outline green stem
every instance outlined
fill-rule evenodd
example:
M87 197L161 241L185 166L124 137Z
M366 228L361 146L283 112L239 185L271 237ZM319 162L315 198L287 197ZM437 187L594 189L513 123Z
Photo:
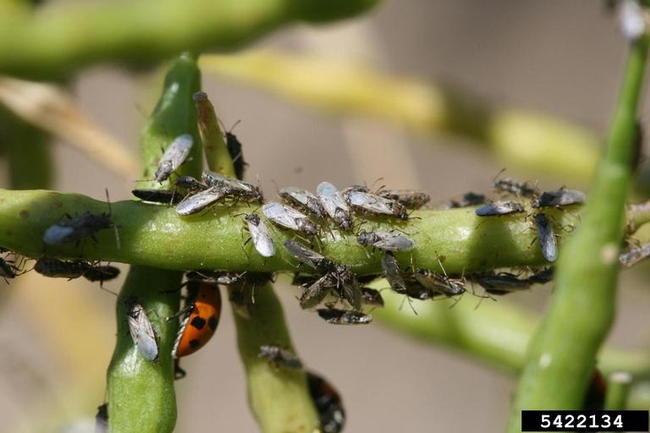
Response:
M648 41L644 38L632 46L628 60L618 107L615 112L607 142L607 149L596 176L580 227L561 252L558 261L554 296L548 312L528 349L527 362L518 385L509 423L509 432L520 431L521 409L576 409L580 407L591 376L597 352L609 330L615 313L616 297L616 282L619 268L618 255L624 232L625 200L632 173L636 112L645 70Z
M231 48L261 36L281 26L301 20L317 22L349 18L373 6L378 0L334 0L324 3L319 0L226 0L214 1L188 0L181 2L173 0L146 0L135 2L102 2L78 5L54 6L40 14L29 14L9 8L0 12L0 71L5 74L38 77L62 75L100 61L124 61L139 65L166 58L184 50L200 51Z
M255 288L255 302L248 306L248 317L244 317L233 304L233 312L237 331L239 351L246 371L249 403L253 413L263 433L311 433L319 426L318 416L308 391L305 372L301 370L278 369L264 358L259 357L260 346L265 345L277 346L295 353L284 318L282 307L270 283ZM235 287L230 290L242 290L242 287Z
M164 320L177 312L180 292L179 284L182 273L175 271L164 271L160 269L132 266L117 302L117 343L107 375L108 386L109 431L122 433L137 432L163 433L173 431L176 420L176 402L174 388L174 367L170 356L177 328L177 322ZM156 364L146 360L138 351L130 335L127 320L125 300L130 296L135 296L144 309L159 338L159 360Z
M163 270L158 267L132 266L126 281L119 295L117 308L118 332L116 347L108 372L109 426L111 432L173 432L176 420L176 402L174 388L174 369L171 354L178 327L178 322L165 320L178 312L180 299L180 285L183 273L178 271ZM168 145L176 136L186 133L198 137L196 126L196 114L192 106L192 95L200 88L200 74L193 56L185 54L175 59L169 67L160 99L141 135L141 152L145 161L143 173L145 179L152 179L161 154L160 145ZM125 300L133 297L143 306L157 333L159 346L159 362L153 363L140 356L128 330ZM197 176L202 168L201 150L197 144L190 153L190 161L181 167L180 171ZM118 250L124 245L111 238ZM121 230L119 219L113 219L113 223ZM124 241L128 243L128 233L122 233ZM150 186L155 187L159 185L150 180Z
M385 308L374 310L372 314L382 325L407 336L427 343L445 346L492 366L513 373L518 373L524 368L526 357L526 348L540 320L531 311L511 303L506 299L488 300L465 296L459 300L454 299L440 300L434 302L412 300L409 305L405 297L384 289L382 295L385 302ZM606 347L599 354L598 365L605 372L620 370L628 371L637 378L650 377L650 353L646 350L631 351ZM378 290L387 288L386 282L371 285ZM533 286L532 290L548 290L547 286Z
M271 235L280 253L270 258L263 258L256 253L250 242L244 247L247 236L244 230L243 214L253 212L257 208L243 204L231 206L217 206L197 216L179 217L173 208L133 201L111 203L112 218L120 234L121 248L118 248L113 230L105 230L96 234L97 244L89 240L78 245L45 245L42 240L43 233L48 227L61 221L66 213L72 215L107 212L108 205L81 195L44 191L0 191L0 227L12 228L0 232L0 245L29 257L38 257L45 252L54 257L112 261L179 270L190 269L228 269L234 271L271 272L282 270L294 270L296 261L281 247L283 240L296 238L294 232L274 228ZM509 217L476 217L473 208L440 211L432 210L414 211L407 222L382 219L364 222L364 230L398 230L414 240L416 247L411 251L395 254L406 269L411 264L421 268L440 270L439 258L450 275L511 266L542 266L548 263L542 257L532 219L523 214ZM360 246L353 233L333 237L325 229L321 240L324 254L348 265L359 274L381 273L381 255ZM561 244L578 222L580 210L578 206L564 210L549 210Z
M607 386L605 403L604 408L606 410L622 410L626 409L632 378L628 372L619 371L608 374L607 381Z
M52 169L49 142L49 135L41 130L25 123L3 107L0 111L0 127L2 131L2 141L0 145L6 153L9 164L9 180L12 189L24 189L47 188L50 184L52 176Z

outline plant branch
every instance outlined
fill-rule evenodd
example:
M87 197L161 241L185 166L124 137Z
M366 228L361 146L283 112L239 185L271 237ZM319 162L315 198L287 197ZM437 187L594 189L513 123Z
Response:
M273 345L296 354L285 322L282 307L270 283L254 288L255 302L248 306L246 318L233 303L233 314L235 321L239 351L246 371L249 402L255 418L263 433L310 433L317 429L319 422L318 415L310 397L304 370L292 370L276 367L267 360L259 356L261 345ZM244 290L244 287L234 287L229 290Z
M35 77L52 77L70 73L79 68L103 61L124 62L141 65L167 58L185 50L201 51L232 48L255 39L277 28L296 22L321 22L349 18L363 12L376 4L378 0L335 0L324 3L319 0L219 0L212 1L192 0L145 0L136 2L101 2L50 7L35 13L7 8L0 9L0 71L5 74Z
M172 207L132 201L111 203L112 218L120 233L121 249L117 245L113 229L97 233L97 243L87 240L79 245L45 245L42 239L43 231L62 220L65 214L80 215L86 212L99 213L108 211L107 204L81 195L38 190L34 191L14 191L0 190L0 226L12 229L0 231L0 245L29 257L38 257L45 253L53 257L112 261L179 270L194 269L226 269L234 271L271 272L296 269L296 261L281 246L274 257L264 258L255 252L250 242L244 247L245 238L243 214L258 209L242 204L231 206L216 206L201 215L180 218ZM441 271L439 257L447 273L458 274L511 266L542 266L547 264L541 254L533 221L523 214L510 217L479 218L472 207L445 211L430 210L414 211L407 222L383 219L363 222L363 230L399 230L415 241L415 250L395 254L405 267L411 264L417 267ZM381 273L381 254L362 248L353 234L339 233L333 229L334 237L325 230L321 239L324 254L349 266L359 274ZM549 212L561 244L574 226L578 224L580 206ZM273 229L272 237L277 246L296 236L293 232Z
M619 268L618 256L624 233L625 202L633 168L636 127L636 112L644 76L648 45L648 40L644 37L631 46L618 105L615 112L607 142L607 149L596 176L591 194L585 208L581 224L560 253L555 278L555 291L549 310L528 349L527 362L518 385L509 423L509 432L520 431L521 409L580 409L592 373L598 350L609 330L615 314L617 277Z
M111 432L147 431L161 433L173 431L176 420L176 402L174 388L174 367L171 354L178 328L178 322L165 320L178 312L179 308L182 272L137 265L131 267L126 281L119 295L117 306L118 336L116 346L108 372L109 426ZM200 89L200 74L193 55L183 54L174 60L169 67L160 99L141 135L141 152L145 161L144 178L152 179L161 155L161 144L168 145L176 136L187 133L197 138L196 113L192 106L192 95ZM128 332L127 317L127 300L134 298L142 305L147 316L154 326L158 344L158 363L143 358ZM198 175L202 167L201 146L196 145L190 152L191 160L181 168L184 173ZM115 239L117 247L121 248L120 242ZM162 185L149 182L153 187Z

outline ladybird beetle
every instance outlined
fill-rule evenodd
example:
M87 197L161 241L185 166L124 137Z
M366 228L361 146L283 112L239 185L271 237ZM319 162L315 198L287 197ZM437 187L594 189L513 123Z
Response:
M173 347L172 354L173 358L178 358L192 354L205 345L212 337L217 327L220 318L222 301L218 285L211 282L196 280L189 280L187 284L188 296L185 303L185 307L181 310L182 318L176 340Z
M319 414L322 433L338 433L342 431L345 424L346 418L345 410L340 396L330 383L322 377L311 371L307 371L307 375L308 385L311 398L315 405Z

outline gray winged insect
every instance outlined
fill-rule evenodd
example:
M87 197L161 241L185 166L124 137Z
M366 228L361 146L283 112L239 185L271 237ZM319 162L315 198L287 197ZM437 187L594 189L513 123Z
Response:
M414 241L407 237L407 236L390 232L381 231L367 232L362 230L357 234L357 239L360 244L364 246L370 246L387 251L407 251L412 249L415 245Z
M159 349L157 336L147 315L142 305L133 297L128 297L125 302L127 309L126 313L127 317L130 334L140 354L147 360L155 363L158 361Z
M224 176L215 172L209 171L204 171L202 175L202 181L209 186L216 187L220 187L227 191L228 195L232 195L238 198L263 203L263 194L259 187L232 177Z
M619 260L623 265L627 267L631 267L650 256L650 243L637 247L628 249L620 255Z
M420 208L430 201L430 195L426 192L410 190L382 190L377 193L379 196L396 201L409 209L418 209Z
M298 370L303 368L303 365L300 359L293 353L288 350L276 346L268 345L261 345L258 357L264 358L273 364L277 368L283 367L282 368Z
M328 182L321 182L317 188L317 196L329 216L344 230L352 230L352 222L350 210L341 192L337 190L335 186Z
M227 191L220 187L215 186L189 196L180 202L176 207L177 214L184 216L195 214L221 200L225 198Z
M557 258L557 244L553 227L546 215L542 214L534 214L533 217L534 218L539 242L544 258L550 262L554 262Z
M189 134L184 134L175 138L166 150L159 161L157 169L154 175L156 181L162 182L168 179L171 174L183 164L189 154L193 144L193 137Z
M378 195L367 192L355 190L350 190L345 193L345 197L348 203L354 208L359 211L367 214L393 216L404 220L408 219L408 215L406 211L406 207L398 202L391 199L385 198Z
M501 202L496 202L484 205L476 209L475 210L475 214L482 217L487 216L499 216L508 215L516 213L524 213L524 208L520 203L509 201L503 201Z
M300 212L290 207L278 202L268 202L262 206L262 211L266 218L278 225L295 231L299 231L308 235L316 235L318 230L315 224L309 220L307 216Z
M301 208L310 212L315 216L321 219L325 217L325 211L318 198L309 191L293 187L287 187L280 190L279 194L281 198L290 204L296 205Z
M585 200L586 197L584 193L576 190L561 189L556 191L543 192L537 197L532 200L532 207L538 208L543 207L556 207L567 206L575 204L582 204Z
M332 308L328 308L324 309L316 309L319 316L329 323L333 324L344 325L369 324L373 320L371 315L358 311L343 310Z
M413 276L421 285L434 291L440 292L448 297L460 295L465 292L465 283L463 279L457 279L448 277L448 276L424 269L418 269Z
M271 257L275 255L275 247L266 225L257 214L250 214L243 217L246 221L248 230L249 230L254 246L258 253L264 257Z

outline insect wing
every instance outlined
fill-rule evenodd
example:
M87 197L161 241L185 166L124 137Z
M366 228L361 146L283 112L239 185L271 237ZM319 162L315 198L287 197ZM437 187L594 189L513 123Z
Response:
M189 154L193 144L193 137L189 134L184 134L175 138L164 153L158 164L158 168L154 176L156 181L161 182L165 181L185 160Z
M345 300L356 310L361 310L361 290L355 274L345 265L339 264L336 268L337 287Z
M584 202L586 197L583 192L575 190L565 190L561 189L556 191L544 192L532 201L532 206L537 208L542 207L554 207L567 206L575 204L580 204Z
M435 292L439 292L444 294L447 296L454 296L463 294L465 292L464 283L460 280L456 280L428 270L422 269L418 269L413 276L423 286Z
M92 282L101 281L99 282L109 281L118 277L120 273L120 269L113 266L107 265L103 265L101 266L89 266L83 274L83 277Z
M277 368L281 367L295 370L304 368L300 359L293 353L287 350L274 346L262 345L260 348L259 356L264 358L274 364Z
M63 244L76 241L75 232L75 228L68 226L62 226L58 224L54 224L44 231L43 240L46 244L52 245L56 245Z
M357 239L362 245L371 246L388 251L407 251L412 249L415 245L414 241L407 237L406 236L389 232L366 232L362 231L358 234Z
M188 192L193 193L199 192L205 190L209 188L209 186L202 182L191 176L182 176L178 177L174 183L175 187L179 187L184 189Z
M279 225L292 230L303 231L306 224L311 224L306 215L290 207L284 205L278 202L268 202L262 207L262 211L266 218Z
M212 187L197 193L186 198L179 203L176 208L177 214L184 216L191 215L197 213L222 199L225 195L224 190L218 187Z
M350 210L346 203L342 194L338 191L334 185L328 182L321 182L317 188L317 196L323 207L329 216L343 228L348 230L352 227L352 223L350 214Z
M366 305L382 307L384 306L384 302L383 298L378 290L366 287L361 287L361 297L362 303Z
M419 191L407 190L386 190L378 192L379 196L389 199L394 200L408 208L413 209L418 209L420 208L430 201L430 195L427 193Z
M247 226L254 244L255 248L258 252L258 253L264 257L271 257L275 255L276 250L272 239L270 236L268 229L264 223L259 217L258 215L252 214L245 218L247 222Z
M475 214L482 217L485 216L499 216L512 214L516 213L520 213L524 212L524 208L521 204L514 202L509 201L505 202L496 202L484 205L480 207L475 210Z
M47 257L43 257L38 259L34 267L34 270L41 275L53 278L64 278L73 279L81 277L87 269L91 267L84 262L78 261L65 261L54 258Z
M511 273L490 273L476 274L472 276L472 281L474 281L484 288L488 293L496 295L501 295L517 291L528 289L532 283L531 283L529 279L521 279Z
M334 263L322 255L306 247L299 243L292 240L288 240L283 243L289 253L302 263L324 272L328 272L334 268Z
M406 294L407 290L406 283L402 277L400 269L399 264L393 255L388 252L382 259L382 267L385 273L386 278L389 283L390 287L397 293L402 294Z
M127 301L127 315L129 330L132 338L140 354L147 360L154 363L158 361L159 348L156 335L151 323L144 310L141 304L134 300Z
M557 247L555 235L552 225L545 214L535 214L534 218L537 230L539 242L543 256L550 262L554 262L557 258Z
M324 218L325 211L317 197L308 191L293 187L286 187L279 191L280 196L287 201L302 207L313 213L317 218Z
M341 325L345 325L368 324L372 322L372 316L358 311L340 310L338 309L329 308L325 309L316 309L319 316L329 323Z
M346 196L348 203L354 207L361 209L370 213L373 213L387 215L393 215L393 210L395 202L385 198L369 193L358 191L349 191Z
M300 304L301 308L306 309L312 308L314 307L323 301L333 287L335 287L338 281L335 275L331 273L327 273L321 277L304 291L300 298Z

